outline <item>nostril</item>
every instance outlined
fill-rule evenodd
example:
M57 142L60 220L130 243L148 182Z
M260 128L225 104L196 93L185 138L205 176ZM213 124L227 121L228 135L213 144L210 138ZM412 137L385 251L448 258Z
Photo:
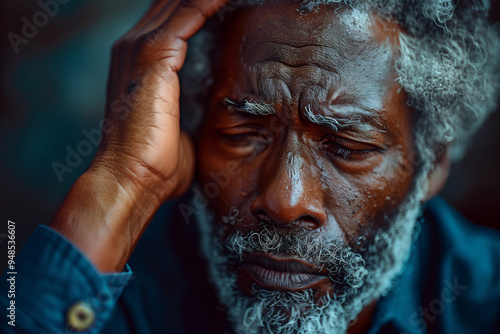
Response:
M261 224L262 223L272 225L279 227L295 227L313 229L320 227L323 224L317 220L314 216L310 215L306 215L302 216L295 220L280 221L279 219L274 219L267 214L263 211L259 211L255 216Z
M265 212L261 211L256 214L256 218L260 221L259 222L267 223L271 223L273 222L272 220Z
M309 228L313 229L322 226L323 224L314 217L310 215L306 215L299 218L296 222L300 227Z

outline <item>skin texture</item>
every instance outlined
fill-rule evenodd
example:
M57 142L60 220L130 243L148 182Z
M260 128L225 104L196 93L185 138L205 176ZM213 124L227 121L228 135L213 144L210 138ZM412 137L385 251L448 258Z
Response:
M355 247L358 237L370 229L384 228L383 215L389 215L403 200L411 186L410 158L413 151L412 136L412 113L406 105L406 96L394 79L395 35L398 29L367 15L324 8L319 14L311 13L303 17L297 13L295 4L286 5L274 4L281 9L258 7L242 12L234 18L239 23L228 22L230 32L225 37L208 116L198 141L199 167L198 177L202 186L212 180L213 172L223 170L229 162L237 164L238 173L211 203L217 215L226 215L233 206L240 210L244 223L236 227L247 232L261 220L270 222L290 233L299 228L317 229L332 238L341 238ZM323 125L313 124L304 115L307 105L317 114L339 119L353 110L361 113L362 121L347 129L336 132ZM264 101L274 106L276 114L268 116L253 116L226 106L223 98L237 101L246 100ZM353 151L346 157L346 149Z
M197 176L202 189L210 182L216 181L213 176L231 166L236 168L228 184L211 201L210 206L218 218L227 214L234 208L238 208L240 220L231 227L221 224L229 235L235 228L247 232L257 229L261 221L270 224L284 234L292 234L301 228L313 231L331 239L341 239L357 250L367 244L376 230L387 228L387 219L403 201L412 185L411 156L413 151L412 112L406 105L406 95L395 81L394 62L396 54L398 28L365 13L324 8L320 12L301 16L296 9L296 3L281 2L242 11L226 23L216 69L215 85L210 103L210 109L197 142L199 167ZM313 113L337 119L362 120L338 132L309 121L305 114L309 106ZM248 101L264 102L273 106L275 115L256 116L229 106L225 98L238 104ZM362 314L352 332L365 331L373 311L373 303ZM316 284L317 296L335 291L335 285L329 279ZM255 282L243 269L239 277L240 288L247 293ZM361 116L345 116L354 110Z

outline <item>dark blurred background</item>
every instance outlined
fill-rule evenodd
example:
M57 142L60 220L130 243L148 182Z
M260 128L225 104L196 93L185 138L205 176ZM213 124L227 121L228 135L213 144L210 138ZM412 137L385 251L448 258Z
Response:
M38 224L49 224L69 189L78 176L86 170L97 146L85 147L80 143L87 140L84 131L96 129L103 116L106 83L111 44L137 21L148 5L149 1L129 0L51 0L41 0L42 3L59 3L57 13L53 7L53 16L40 14L43 9L38 1L2 0L0 22L2 30L0 117L0 253L6 254L7 219L16 222L17 242L18 250ZM474 139L466 156L461 162L453 166L450 177L442 196L473 222L499 229L500 225L496 210L500 205L500 112L490 117L483 128ZM58 178L53 168L55 161L64 165L68 150L79 150L86 153L81 162L76 162L71 172L66 172ZM31 38L19 39L12 34L22 37L25 20L37 23L36 31L26 31ZM500 1L493 1L491 19L497 23L500 19ZM9 38L17 43L17 53Z

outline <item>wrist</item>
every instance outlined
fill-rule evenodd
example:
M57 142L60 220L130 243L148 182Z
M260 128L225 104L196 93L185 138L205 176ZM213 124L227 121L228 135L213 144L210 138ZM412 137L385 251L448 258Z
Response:
M100 271L121 271L138 241L160 204L156 198L130 179L101 166L93 165L76 181L54 221L52 227L66 237L87 256Z

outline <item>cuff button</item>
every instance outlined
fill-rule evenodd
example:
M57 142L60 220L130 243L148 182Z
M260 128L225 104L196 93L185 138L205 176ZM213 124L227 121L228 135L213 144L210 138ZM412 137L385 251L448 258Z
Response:
M90 328L93 323L95 319L95 312L89 304L85 302L77 302L70 307L66 315L67 324L70 329L74 331L79 332L84 331Z

